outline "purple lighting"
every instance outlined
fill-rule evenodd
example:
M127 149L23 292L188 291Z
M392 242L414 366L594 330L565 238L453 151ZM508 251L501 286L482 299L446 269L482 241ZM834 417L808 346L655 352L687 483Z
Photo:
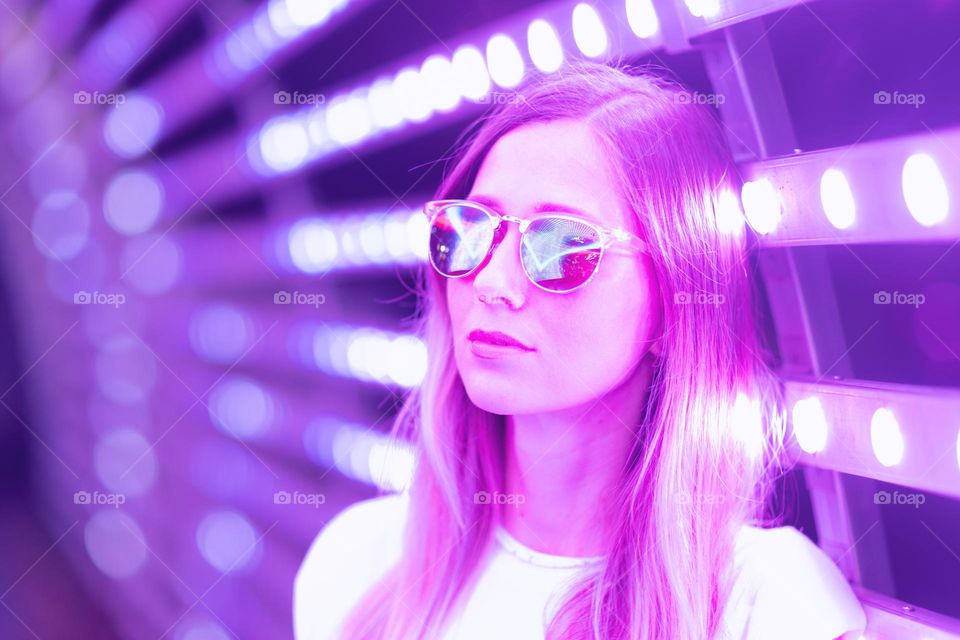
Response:
M537 68L546 73L551 73L559 69L563 62L563 49L556 32L550 23L542 19L537 19L529 24L527 35L529 54L531 59Z
M902 187L904 200L913 218L922 225L929 227L943 222L949 213L949 196L947 187L936 161L929 154L919 153L910 156L904 163L902 174Z
M457 107L461 97L453 76L454 70L451 62L445 55L435 54L425 60L420 69L420 74L423 79L426 92L433 97L433 105L435 110L442 113L450 111Z
M547 609L521 581L497 582L503 559L538 576L604 567L570 604L571 627L618 639L646 625L649 636L705 637L725 563L747 557L753 571L731 611L736 637L960 640L960 96L960 3L943 0L609 0L462 0L0 0L0 333L0 541L0 640L150 640L331 639L320 627L336 622L382 555L399 551L403 570L373 582L405 596L412 624L447 598L448 577L471 565L463 612L418 635L436 639L452 628L486 638L543 640ZM510 222L492 233L479 210L458 202L430 217L436 200L475 200ZM715 547L749 519L756 526L748 545ZM326 567L301 572L314 540ZM674 576L690 593L666 589L661 576ZM606 621L590 617L597 592Z
M608 50L608 37L601 18L591 5L581 2L574 7L572 18L572 26L575 42L582 53L589 58L595 58L600 56Z
M140 292L149 295L158 295L170 290L181 276L182 254L176 242L168 236L157 234L144 234L128 240L122 252L121 263L124 270L123 279Z
M132 497L139 496L150 490L156 481L157 469L157 458L150 444L140 432L130 429L119 429L107 434L98 441L95 451L95 465L98 477L105 487L117 493Z
M651 0L626 0L626 10L628 22L633 33L640 38L648 38L656 34L659 29L659 21L652 4Z
M292 118L286 117L277 119L267 124L259 135L259 157L269 171L285 171L301 165L307 157L310 150L308 133L298 121Z
M903 458L904 452L904 439L898 422L893 412L886 408L879 408L874 414L870 424L870 437L874 453L878 461L887 467L899 464Z
M241 439L255 439L264 435L273 425L278 418L273 400L267 391L253 380L241 377L228 377L219 383L212 392L210 398L210 419L229 436Z
M206 360L217 363L227 364L237 361L250 346L253 340L253 323L247 314L241 309L231 304L213 304L200 310L191 318L189 332L190 342L195 352Z
M773 185L766 177L758 180L746 182L742 188L741 198L747 221L758 234L765 235L776 230L782 214L781 204Z
M156 379L156 366L155 361L149 350L132 335L121 335L104 344L99 351L94 362L94 372L101 391L112 401L126 405L140 403L146 401Z
M154 224L162 211L164 195L162 186L151 174L143 171L125 171L116 175L107 186L103 204L104 216L108 224L117 231L126 235L133 235L148 231Z
M809 397L797 401L793 406L792 419L795 436L800 447L807 453L814 454L823 450L827 444L828 425L821 402L815 397Z
M486 61L491 79L499 86L508 89L517 86L524 76L524 66L522 58L516 45L510 37L504 34L494 34L488 41L486 47Z
M143 531L134 519L114 507L106 507L99 510L88 519L84 527L84 539L87 552L94 565L107 576L119 580L129 578L141 570L147 560L148 554Z
M453 74L462 96L468 100L477 101L484 97L490 91L490 76L482 53L475 47L468 45L463 45L455 51L452 58Z
M116 106L107 112L103 127L104 138L112 151L124 158L134 158L147 152L156 141L162 124L163 116L161 107L150 98L133 94L117 100Z
M429 87L418 69L410 67L400 70L395 77L393 83L394 96L398 101L404 118L412 123L418 123L426 121L433 113L434 107L428 91Z
M196 543L201 555L212 567L224 573L252 569L261 558L263 550L259 540L259 534L249 520L241 514L234 511L224 510L214 512L204 517L197 527Z
M838 229L849 229L856 221L856 204L847 178L840 170L832 168L824 172L820 184L820 196L823 209L830 223Z
M73 191L58 191L46 195L40 202L35 212L32 225L34 242L38 250L48 258L59 260L68 260L77 256L87 243L90 230L90 215L88 205Z

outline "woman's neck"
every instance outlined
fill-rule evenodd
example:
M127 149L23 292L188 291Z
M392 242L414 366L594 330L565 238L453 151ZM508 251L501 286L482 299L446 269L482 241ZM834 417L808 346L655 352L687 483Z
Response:
M541 552L570 556L595 556L605 553L612 523L610 511L620 483L623 469L632 446L649 387L651 372L650 358L644 358L640 366L621 384L602 398L590 403L548 413L508 416L506 421L507 437L505 480L506 499L499 505L501 520L510 534L526 546Z

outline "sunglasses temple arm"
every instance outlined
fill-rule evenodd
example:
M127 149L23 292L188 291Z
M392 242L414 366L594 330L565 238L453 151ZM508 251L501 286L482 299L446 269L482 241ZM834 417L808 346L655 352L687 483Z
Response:
M646 242L640 239L641 238L631 237L629 244L629 246L642 253L649 254L649 248Z
M614 245L618 244L618 239L622 246L628 247L634 251L646 254L650 253L648 244L643 240L632 234L625 237L609 239L606 243L606 247L609 248Z

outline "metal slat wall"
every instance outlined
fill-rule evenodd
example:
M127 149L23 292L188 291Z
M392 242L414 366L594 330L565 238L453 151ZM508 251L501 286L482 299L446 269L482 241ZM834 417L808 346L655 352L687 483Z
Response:
M875 492L873 505L849 497L841 472L956 498L960 489L960 421L955 390L856 381L850 353L857 348L858 337L846 334L825 247L863 244L953 241L958 237L957 215L947 215L941 194L957 184L957 144L954 132L928 129L921 134L860 142L838 148L802 152L793 132L793 121L766 35L781 20L790 20L785 12L774 22L729 25L707 59L716 91L729 97L722 106L732 147L741 151L746 179L742 202L748 223L761 235L762 251L760 263L780 347L791 420L814 509L819 543L856 586L867 571L872 585L884 584L887 594L895 591L890 563L891 547L880 524L888 491ZM954 638L960 631L958 621L858 586L857 591L868 612L868 638L911 637ZM731 16L749 14L752 3L726 3ZM932 530L930 544L941 544L955 557L955 538L939 539ZM909 167L919 159L924 167L912 185ZM852 511L858 520L872 523L863 533L851 521ZM829 30L812 5L797 12L810 11ZM858 558L868 558L869 567L860 566ZM848 54L865 65L850 48Z

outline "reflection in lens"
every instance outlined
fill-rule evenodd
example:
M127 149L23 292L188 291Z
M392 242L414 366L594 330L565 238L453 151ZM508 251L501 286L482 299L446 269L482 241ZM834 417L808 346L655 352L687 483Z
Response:
M586 282L596 270L602 250L602 243L597 231L587 224L560 218L542 218L531 223L523 237L522 250L523 265L531 279L545 289L562 292L571 290Z
M431 227L430 238L430 259L436 269L441 273L448 276L461 276L471 271L482 262L493 240L494 229L487 214L479 207L456 205L446 207L436 216Z

